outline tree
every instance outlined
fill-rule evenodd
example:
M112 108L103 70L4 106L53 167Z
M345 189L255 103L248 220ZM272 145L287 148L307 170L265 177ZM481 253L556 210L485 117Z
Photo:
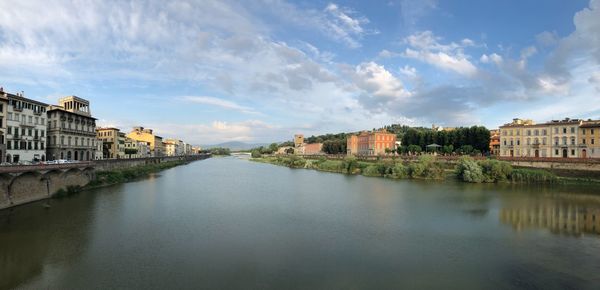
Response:
M269 145L269 149L272 153L277 151L279 147L277 143L273 143Z
M252 150L251 155L252 158L260 158L262 156L260 150L256 149L254 150Z

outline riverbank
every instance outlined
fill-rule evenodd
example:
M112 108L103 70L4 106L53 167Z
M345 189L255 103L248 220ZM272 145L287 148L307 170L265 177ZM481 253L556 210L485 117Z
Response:
M507 162L489 159L485 160L474 160L468 157L461 158L456 165L438 161L434 156L424 155L415 160L410 162L398 160L359 161L352 156L341 160L329 160L325 157L318 159L307 159L296 156L271 156L249 159L253 161L295 168L310 169L327 172L374 177L379 177L397 179L429 179L433 180L456 179L464 182L475 183L494 183L498 182L519 183L599 183L597 179L565 177L558 176L553 172L541 169L515 168Z
M188 164L189 161L178 160L176 161L170 161L159 163L143 165L127 168L102 171L96 172L95 177L87 185L81 186L69 186L65 189L61 189L52 195L53 198L61 198L75 194L80 192L86 190L109 186L139 180L147 177L154 173L178 166Z

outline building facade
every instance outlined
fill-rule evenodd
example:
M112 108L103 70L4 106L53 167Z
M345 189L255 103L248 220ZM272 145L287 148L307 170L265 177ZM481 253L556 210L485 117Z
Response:
M135 127L131 133L127 134L127 138L128 137L135 140L145 142L149 145L152 158L153 157L157 157L164 156L164 150L163 141L162 137L153 134L153 129L145 129L142 127Z
M500 144L499 155L503 157L552 157L551 132L550 128L546 123L538 124L531 120L525 120L517 118L511 122L500 127Z
M9 163L29 162L46 161L46 110L47 104L33 100L24 97L22 93L18 94L2 93L7 99L8 105L6 113L6 152L5 161Z
M177 156L179 151L179 144L178 140L172 139L166 139L163 143L165 150L165 155L168 156Z
M347 145L351 145L350 150L348 150L348 154L353 155L370 156L385 155L394 150L396 142L396 135L385 130L369 132L364 131L357 135L348 136Z
M99 160L104 159L103 152L103 142L100 138L99 140L96 136L95 142L96 146L95 155L94 159L97 160Z
M119 136L120 130L116 128L112 127L107 127L101 128L96 129L97 137L102 143L102 159L108 159L119 158Z
M7 117L8 103L8 99L4 93L2 88L0 88L0 163L6 162L6 141Z
M96 119L91 116L90 106L87 100L73 96L63 98L59 99L59 106L48 106L47 111L48 122L47 129L47 160L65 159L70 160L83 160L87 161L95 159L96 145Z
M498 129L494 130L490 130L490 144L489 146L490 154L496 156L500 155L500 131L501 130Z
M579 128L583 120L567 118L563 120L553 120L547 123L546 123L550 128L552 136L552 157L559 158L576 158L580 157L580 147L578 143L579 139Z
M302 134L298 134L294 135L294 146L297 148L303 145L304 143L304 135Z
M579 128L579 136L580 140L579 144L581 144L580 153L581 158L600 158L600 121L596 120L596 121L589 120L582 123Z

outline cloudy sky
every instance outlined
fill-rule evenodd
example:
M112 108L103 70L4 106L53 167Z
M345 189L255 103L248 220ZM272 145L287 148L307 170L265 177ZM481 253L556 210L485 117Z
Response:
M267 142L289 140L294 133L314 134L369 129L393 123L429 126L433 123L448 126L481 124L492 128L518 117L544 121L562 117L600 118L600 0L524 0L502 1L475 0L439 1L306 1L266 0L238 1L183 0L115 1L21 0L0 2L0 86L11 92L24 91L27 97L54 104L60 96L75 95L91 100L92 112L102 125L117 126L126 131L137 125L153 128L163 136L178 137L196 144L210 144L225 141Z

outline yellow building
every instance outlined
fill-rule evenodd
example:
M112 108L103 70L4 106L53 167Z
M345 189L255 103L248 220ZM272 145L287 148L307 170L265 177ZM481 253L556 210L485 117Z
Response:
M103 128L96 128L97 138L103 143L102 149L102 153L103 159L120 158L119 140L119 136L120 130L116 128L110 127Z
M294 144L296 148L303 146L304 142L304 135L302 134L298 134L294 135Z
M547 123L537 124L531 120L525 120L516 118L510 123L500 126L500 151L499 153L501 157L551 157L552 155L551 134L550 127Z
M579 126L580 150L580 158L600 158L600 121L598 120L595 121L589 120L584 122Z
M132 132L131 132L126 136L134 140L146 142L149 146L151 156L156 157L164 156L164 148L163 144L162 137L153 134L153 129L145 129L142 127L135 127Z

